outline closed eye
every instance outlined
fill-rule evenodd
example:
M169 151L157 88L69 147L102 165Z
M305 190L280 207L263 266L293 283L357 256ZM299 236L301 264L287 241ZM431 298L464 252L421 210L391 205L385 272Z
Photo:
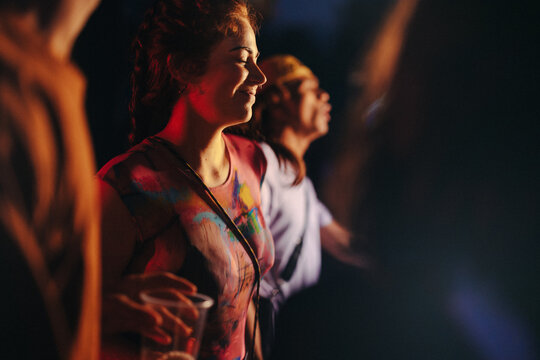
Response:
M243 58L239 59L238 61L242 63L247 64L252 57L254 63L256 64L258 59L260 55L260 51L255 53L250 47L243 46L239 46L233 48L228 51L232 52L239 51L244 55L249 54L249 57L245 59Z

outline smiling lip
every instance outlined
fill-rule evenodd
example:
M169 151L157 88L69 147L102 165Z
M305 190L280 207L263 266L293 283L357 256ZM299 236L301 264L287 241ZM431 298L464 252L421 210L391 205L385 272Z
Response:
M241 92L242 92L249 95L254 96L256 96L256 91L257 93L256 89L247 89L245 90L241 90Z
M326 106L323 107L322 110L323 113L327 119L327 121L330 121L331 117L330 113L332 108L332 106L331 105L327 103Z

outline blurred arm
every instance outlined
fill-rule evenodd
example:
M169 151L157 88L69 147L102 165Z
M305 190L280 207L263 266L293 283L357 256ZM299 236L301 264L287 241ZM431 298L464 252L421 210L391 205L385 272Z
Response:
M333 220L327 225L320 228L321 245L323 249L339 261L352 266L363 268L369 267L370 262L367 256L355 252L351 247L351 240L353 236L350 232L334 220Z
M250 303L248 310L245 336L246 342L246 351L251 351L251 347L253 335L253 327L256 310L253 300ZM259 323L257 323L257 327L255 337L255 342L253 351L254 353L252 358L256 360L262 360L263 358L262 352L261 337Z

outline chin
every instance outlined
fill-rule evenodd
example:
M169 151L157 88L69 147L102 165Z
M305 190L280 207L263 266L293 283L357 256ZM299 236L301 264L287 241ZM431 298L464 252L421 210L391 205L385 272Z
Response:
M239 117L239 123L244 123L249 122L252 117L252 112L251 105L249 108L244 111L241 117Z
M238 117L228 122L227 127L244 124L249 122L251 118L252 117Z
M222 124L226 125L227 127L245 123L251 119L252 113L251 107L241 107L243 108L238 108L233 111L228 112L226 115L224 114L221 116Z
M319 136L323 136L327 134L329 131L329 127L328 122L324 121L326 122L322 122L316 127Z
M327 136L328 130L324 131L322 130L318 132L317 135L317 139L325 136L326 134Z

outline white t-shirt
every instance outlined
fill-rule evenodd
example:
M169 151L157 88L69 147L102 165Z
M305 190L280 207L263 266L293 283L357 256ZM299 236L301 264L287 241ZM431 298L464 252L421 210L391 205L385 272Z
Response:
M329 224L333 219L328 209L318 200L313 184L306 176L299 185L293 186L292 182L295 177L293 169L284 162L280 166L277 156L268 144L260 143L267 160L267 171L262 184L261 197L262 210L266 223L274 237L275 251L275 262L273 268L261 280L260 296L271 299L274 294L273 302L275 306L282 305L287 298L305 288L313 285L318 281L321 267L321 255L320 228ZM289 281L285 282L278 276L284 269L295 247L302 235L304 235L303 245L293 274Z

